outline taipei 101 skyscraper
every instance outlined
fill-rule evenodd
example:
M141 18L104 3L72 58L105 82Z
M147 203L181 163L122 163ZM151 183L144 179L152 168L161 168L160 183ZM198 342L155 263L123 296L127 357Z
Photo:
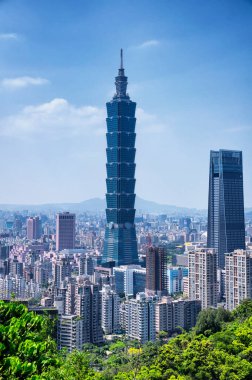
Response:
M135 152L136 154L135 143L136 136L135 129L136 120L135 115L136 103L131 101L127 92L127 78L125 75L123 65L123 53L121 49L121 64L119 70L118 75L115 79L116 93L111 101L106 104L107 108L107 117L106 121L107 125L107 147L106 151L107 157L107 162L106 166L107 174L106 184L107 188L106 199L107 204L106 213L107 224L106 226L103 259L103 263L114 260L117 265L137 264L138 260L136 233L134 221L135 215L135 210L134 206L135 202Z

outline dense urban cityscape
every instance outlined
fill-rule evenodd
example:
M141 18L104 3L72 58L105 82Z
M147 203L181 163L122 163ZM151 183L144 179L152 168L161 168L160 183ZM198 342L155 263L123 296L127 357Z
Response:
M222 307L231 311L244 300L252 297L252 214L244 215L242 151L227 150L211 151L210 158L208 216L170 216L166 214L149 214L135 215L135 162L135 103L131 101L127 92L127 78L124 73L122 49L121 61L116 83L116 93L111 101L107 103L107 203L106 214L61 212L41 213L37 215L25 210L18 212L2 211L0 215L1 237L0 254L0 298L4 300L20 300L28 305L29 309L40 314L46 312L57 320L57 343L59 349L65 348L70 352L75 349L81 350L85 343L100 344L109 339L125 334L127 338L138 340L141 344L156 340L160 332L167 332L167 337L183 329L188 330L195 326L199 312L203 309Z
M61 0L37 2L30 0L0 0L0 138L1 185L0 190L0 380L252 380L252 262L251 119L251 61L252 15L251 0L229 0L206 2L193 1L143 0L132 2L122 0L77 1L70 3Z

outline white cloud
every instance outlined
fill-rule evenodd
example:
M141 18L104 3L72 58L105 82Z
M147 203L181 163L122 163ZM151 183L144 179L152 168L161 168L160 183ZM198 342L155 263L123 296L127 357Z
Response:
M34 106L28 106L22 109L19 113L0 119L0 135L24 139L30 138L34 138L37 136L50 136L50 138L58 139L85 134L91 134L96 132L104 123L105 126L105 109L101 109L97 107L87 106L78 107L70 104L66 99L60 98L56 98L49 102Z
M18 35L15 33L0 33L0 40L16 40L18 39Z
M158 40L152 39L154 40L148 40L137 46L137 48L142 49L143 49L156 46L160 45L160 41Z
M105 107L100 108L93 106L77 106L73 105L63 98L55 98L49 102L36 105L25 106L19 113L5 117L0 120L0 135L20 139L33 139L47 137L58 140L58 139L76 137L85 135L94 136L94 139L105 135L106 131L106 114ZM160 121L156 115L146 113L142 108L137 108L137 133L149 133L154 134L163 132L166 126Z
M36 77L24 76L22 77L10 78L6 78L1 81L1 87L8 89L12 89L10 90L24 88L30 86L36 86L48 84L49 82L47 79L39 77Z
M139 132L142 133L149 133L153 134L162 133L165 129L166 127L164 123L160 121L156 115L147 113L141 108L137 108L136 114L137 120L139 127Z

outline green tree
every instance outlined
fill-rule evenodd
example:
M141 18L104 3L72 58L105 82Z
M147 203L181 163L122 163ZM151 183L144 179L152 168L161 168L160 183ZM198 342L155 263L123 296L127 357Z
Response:
M250 299L245 299L247 300L243 300L242 302L232 313L234 317L242 321L251 316L252 316L252 300Z
M202 310L199 314L196 325L195 330L197 334L203 334L207 336L208 336L216 332L221 330L221 325L222 327L223 322L227 322L232 320L232 316L230 312L229 311L222 308L217 308L219 309L210 309Z
M16 302L6 303L0 300L0 372L3 379L26 379L33 375L39 375L48 366L57 366L58 362L58 356L55 342L51 337L52 330L49 319L37 315L31 312L23 305Z

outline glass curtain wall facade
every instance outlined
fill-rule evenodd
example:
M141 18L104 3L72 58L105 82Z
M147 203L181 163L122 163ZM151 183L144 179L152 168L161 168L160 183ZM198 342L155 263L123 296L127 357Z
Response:
M225 258L224 254L234 251L236 249L245 249L245 232L244 209L243 181L242 151L220 150L210 152L209 198L208 203L208 231L207 246L210 248L216 248L218 255L218 264L219 268L225 268Z
M106 104L107 108L107 135L107 147L106 151L107 157L107 162L106 166L107 174L106 185L107 189L106 198L107 206L106 213L107 223L105 232L105 236L103 258L103 263L112 260L118 265L134 264L138 262L137 244L135 226L134 222L135 216L135 210L134 206L135 202L135 152L136 154L135 143L136 136L135 129L136 120L135 115L136 103L131 101L127 93L127 78L124 73L122 57L122 50L121 52L121 66L115 81L116 89L116 93L111 101Z

